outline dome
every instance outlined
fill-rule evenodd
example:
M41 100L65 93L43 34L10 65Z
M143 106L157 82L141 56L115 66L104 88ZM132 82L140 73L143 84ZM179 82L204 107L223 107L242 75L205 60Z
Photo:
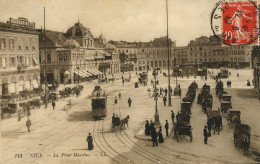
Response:
M106 39L102 33L101 33L99 37L99 40L101 44L105 44L106 43Z
M92 33L91 33L89 28L84 27L81 23L77 22L79 23L75 23L75 25L69 28L66 33L65 35L68 37L75 37L73 36L79 37L86 36L93 37Z
M72 39L68 39L70 40L65 41L63 45L64 47L71 48L76 48L80 47L80 44L76 41Z

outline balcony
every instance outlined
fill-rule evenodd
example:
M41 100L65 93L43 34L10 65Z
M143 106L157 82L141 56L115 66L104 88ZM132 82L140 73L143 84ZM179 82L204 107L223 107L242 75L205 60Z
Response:
M18 72L22 72L26 70L27 68L27 66L25 64L21 63L19 63L17 67Z

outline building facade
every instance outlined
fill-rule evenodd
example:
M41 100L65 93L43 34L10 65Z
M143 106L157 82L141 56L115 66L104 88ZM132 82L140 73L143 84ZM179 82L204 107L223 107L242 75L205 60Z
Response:
M59 83L73 83L80 79L91 77L89 76L94 75L108 76L112 74L120 73L120 62L119 57L115 50L108 48L106 50L106 46L103 35L98 38L94 38L94 37L88 28L84 27L80 22L74 24L75 25L68 29L66 33L58 32L49 30L45 31L45 46L43 41L44 31L42 30L38 30L40 33L39 41L40 49L41 78L43 83L44 77L45 65L46 65L47 82L52 84L55 80ZM45 57L47 62L45 63Z
M152 41L148 42L113 42L115 45L119 54L120 55L124 54L128 57L127 58L129 62L130 60L133 65L134 72L135 71L146 71L154 68L158 68L167 69L168 67L168 52L167 41L167 37L159 37L161 38L156 38ZM172 49L176 45L175 42L171 41L171 39L169 39L169 50L171 51ZM170 67L172 67L173 63L173 61L171 56L171 52L170 51Z
M35 22L30 22L25 18L20 17L17 19L10 18L6 23L0 23L0 96L15 94L19 94L20 91L27 90L29 91L39 87L40 75L39 57L39 53L38 34L35 29Z

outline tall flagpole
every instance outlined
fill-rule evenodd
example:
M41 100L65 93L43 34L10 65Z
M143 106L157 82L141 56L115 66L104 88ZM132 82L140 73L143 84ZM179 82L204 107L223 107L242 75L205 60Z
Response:
M167 42L168 56L168 106L172 106L171 100L171 96L172 92L171 94L170 78L170 52L169 43L168 28L168 1L166 0L166 7L167 21Z
M43 37L44 45L44 50L45 64L44 72L45 80L45 109L47 109L48 105L48 101L47 86L47 71L46 73L47 69L47 59L45 51L45 6L44 9L44 33Z

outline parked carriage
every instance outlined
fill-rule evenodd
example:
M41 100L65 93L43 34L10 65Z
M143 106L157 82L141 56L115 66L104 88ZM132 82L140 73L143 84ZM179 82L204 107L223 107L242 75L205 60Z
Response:
M231 108L232 110L232 103L228 101L225 101L221 100L220 103L221 107L220 105L220 111L223 113L227 113Z
M229 110L227 114L228 114L227 120L229 125L230 125L231 128L232 126L237 124L241 124L241 121L240 116L241 112L237 110Z
M190 124L190 116L187 114L181 113L176 116L177 122L174 126L174 134L177 140L178 143L179 141L180 134L181 135L186 135L190 137L190 142L192 142L192 128Z
M182 113L190 115L191 113L191 102L181 102L181 113Z
M220 68L220 73L218 73L218 77L221 78L228 78L229 76L229 72L227 68L223 67Z
M174 96L180 96L181 98L181 91L182 93L181 88L177 87L176 87L174 89Z
M211 129L214 129L214 127L218 122L221 128L222 126L222 116L221 116L219 111L217 110L211 110L213 109L207 111L207 122L208 120L211 124Z
M101 119L105 117L106 117L107 113L107 108L106 110L107 104L107 94L106 96L105 91L102 90L100 86L95 86L94 90L92 91L91 98L92 112L92 116L96 119Z
M243 124L236 124L234 129L234 133L233 134L235 147L238 148L243 149L244 153L247 153L250 146L250 135L251 129L249 125Z
M201 68L197 70L197 76L207 76L207 68Z
M58 96L57 93L53 92L54 93L49 93L48 98L48 100L49 102L53 100L56 101L58 100Z
M141 72L143 73L139 73L139 78L138 79L139 83L146 85L148 81L148 76L146 72Z

